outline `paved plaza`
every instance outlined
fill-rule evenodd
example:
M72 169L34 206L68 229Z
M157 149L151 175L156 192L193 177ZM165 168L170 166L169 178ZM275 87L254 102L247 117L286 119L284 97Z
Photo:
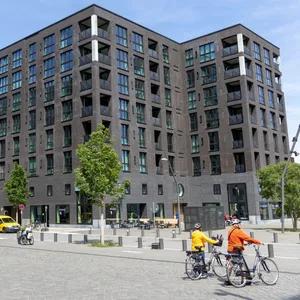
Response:
M136 242L139 231L132 230L131 234L136 236L124 237L125 246L116 248L93 248L75 241L73 245L63 241L63 236L67 236L66 232L59 235L61 242L55 243L49 240L52 233L48 233L49 241L39 242L37 232L34 246L22 246L17 244L15 234L0 234L1 268L1 280L0 291L1 299L136 299L232 299L243 299L248 300L257 299L300 300L300 246L297 233L287 233L283 236L279 236L276 252L281 254L274 258L280 270L280 277L278 283L274 286L266 286L256 278L251 286L238 289L230 286L226 286L212 274L206 280L192 281L184 274L184 267L185 253L180 250L181 238L188 238L189 233L184 233L182 237L174 239L169 238L173 231L162 231L161 236L167 235L163 238L168 240L166 248L173 250L151 250L148 244L143 249L137 248ZM272 234L261 229L251 230L259 238L272 240ZM247 260L252 263L254 249L247 248ZM151 235L155 235L154 230L146 233L150 242ZM226 251L226 242L221 250ZM118 234L125 233L120 230ZM79 237L83 233L77 233Z

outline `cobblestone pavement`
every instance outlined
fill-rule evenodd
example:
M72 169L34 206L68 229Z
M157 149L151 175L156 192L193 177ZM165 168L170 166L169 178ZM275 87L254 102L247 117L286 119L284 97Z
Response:
M131 248L110 248L102 249L89 247L85 245L75 245L63 243L37 242L32 246L21 246L17 244L15 239L0 239L0 245L1 261L0 259L1 277L0 294L2 299L60 299L128 299L132 300L139 299L219 299L239 299L248 300L261 299L292 300L300 300L300 291L299 287L300 277L300 260L275 259L281 272L278 283L274 286L266 286L256 279L252 285L239 289L232 287L225 287L222 282L212 275L205 280L195 281L188 279L184 273L184 265L185 253L181 251L155 250Z

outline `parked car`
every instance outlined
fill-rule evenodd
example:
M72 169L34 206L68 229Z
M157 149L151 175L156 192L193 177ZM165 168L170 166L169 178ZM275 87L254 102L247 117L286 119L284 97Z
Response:
M18 232L20 229L20 224L15 221L12 217L5 215L0 215L0 232L4 233L11 232Z

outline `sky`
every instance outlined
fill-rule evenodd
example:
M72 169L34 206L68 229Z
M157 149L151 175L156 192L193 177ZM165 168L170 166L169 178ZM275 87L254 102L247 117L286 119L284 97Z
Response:
M206 1L196 0L185 1L181 0L112 0L108 1L98 0L15 0L11 2L2 0L0 24L1 31L0 40L0 49L41 29L71 14L92 4L96 4L179 42L181 42L239 23L244 25L277 46L281 49L281 68L283 75L282 80L286 106L290 146L300 123L300 20L299 16L300 6L300 0L219 0ZM295 150L300 153L300 136ZM300 154L295 160L300 163Z

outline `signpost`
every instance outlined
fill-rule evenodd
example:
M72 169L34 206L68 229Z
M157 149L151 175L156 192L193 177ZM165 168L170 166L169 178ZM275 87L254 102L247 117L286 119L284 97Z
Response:
M23 211L25 208L24 204L20 204L19 207L20 213L21 211L21 217L20 224L22 227L22 215Z

